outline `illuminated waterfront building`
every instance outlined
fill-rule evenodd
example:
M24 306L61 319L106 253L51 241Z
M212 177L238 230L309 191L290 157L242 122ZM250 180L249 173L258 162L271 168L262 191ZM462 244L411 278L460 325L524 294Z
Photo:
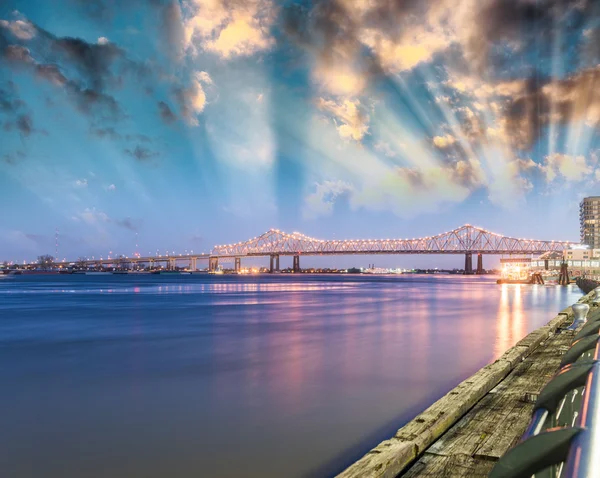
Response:
M585 197L580 204L580 235L581 243L587 245L592 249L600 249L600 196Z

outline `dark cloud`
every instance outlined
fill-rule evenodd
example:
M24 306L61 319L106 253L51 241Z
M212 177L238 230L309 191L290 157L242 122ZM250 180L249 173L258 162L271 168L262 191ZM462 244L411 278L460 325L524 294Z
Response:
M584 41L583 50L584 60L590 63L595 63L600 62L600 27L598 27L593 29L589 29L584 32ZM598 14L600 17L600 12Z
M422 171L416 168L397 168L396 172L400 176L404 178L412 187L416 189L420 189L424 187L424 176Z
M120 133L118 133L114 127L108 127L104 128L92 128L89 132L93 135L103 139L108 138L114 140L120 140L122 137Z
M112 78L113 74L111 70L117 60L121 60L126 58L124 51L112 43L99 44L89 43L79 38L69 38L71 37L58 38L54 37L51 43L52 47L69 62L75 66L86 80L90 89L101 91L103 90L107 81Z
M565 124L571 121L585 121L589 124L600 125L600 65L577 73L563 80L554 80L533 76L529 79L525 93L511 100L506 113L505 119L507 131L516 146L525 149L531 147L538 138L543 128L552 122L556 124Z
M20 45L9 45L4 48L3 53L3 57L10 62L21 63L34 63L34 61L30 54L30 50L25 47Z
M337 64L347 66L368 80L389 76L390 63L383 57L404 42L413 46L429 30L442 32L448 36L446 48L424 45L425 49L432 48L432 54L443 50L446 60L457 54L455 46L460 43L459 55L465 55L471 68L481 74L490 66L498 71L507 67L506 45L512 51L523 55L534 48L537 56L551 55L555 39L560 28L560 36L570 39L571 33L579 31L591 17L599 15L600 3L596 0L492 0L473 3L475 12L469 12L476 21L451 23L452 17L459 14L464 16L464 12L456 8L457 0L382 0L364 3L361 8L350 8L351 2L344 0L317 0L301 4L289 3L283 7L283 30L290 39L316 57L318 66L335 69ZM424 28L412 31L415 26ZM382 49L382 41L387 43Z
M150 8L156 22L156 30L159 36L160 44L163 48L164 52L172 58L179 58L182 52L184 39L183 21L180 0L129 0L125 2L114 0L70 0L72 4L84 14L94 21L102 25L111 25L116 16L137 15L140 9Z
M292 41L317 57L318 61L324 65L335 66L336 62L350 63L365 76L370 77L376 74L381 74L382 70L376 58L368 53L359 39L361 25L357 24L356 18L352 11L347 10L339 0L321 0L313 3L311 8L298 4L290 4L283 10L283 30ZM395 2L384 2L388 5Z
M165 123L172 123L176 120L176 116L175 115L167 103L160 101L158 104L160 115L162 119Z
M9 36L3 32L10 27L0 28L0 57L11 67L28 69L39 79L55 86L64 88L67 94L81 113L101 120L116 121L124 117L121 106L114 97L105 91L108 86L121 86L125 75L133 76L139 83L149 76L149 67L145 64L141 64L130 59L123 50L113 43L106 41L91 43L79 38L67 37L58 37L34 24L27 22L28 28L35 32L35 38L29 40L24 36Z
M188 105L189 102L190 90L181 86L175 86L172 88L172 92L179 107L180 112L182 116L187 118L191 116L191 110Z
M24 138L28 137L35 131L32 116L25 104L18 96L16 85L11 80L0 88L0 113L7 119L2 124L2 129L7 132L16 131Z
M159 153L139 145L137 145L133 150L129 149L125 149L124 153L134 158L138 161L142 162L146 162L160 155Z
M138 231L138 227L134 221L130 218L129 217L121 220L113 220L112 222L118 226L131 231L133 232L137 232Z
M24 232L24 237L40 245L46 244L47 240L45 236L37 234L25 233Z
M50 64L43 65L39 64L35 64L35 72L38 77L53 84L57 86L65 86L68 82L67 78L62 74L58 66Z
M11 114L16 112L24 104L19 98L17 94L16 88L13 82L7 82L4 87L0 88L0 113Z
M22 135L27 137L30 136L33 131L33 122L31 116L26 114L22 114L17 117L15 123L15 127Z
M545 0L532 2L528 0L495 0L488 2L481 2L477 17L479 21L473 27L464 52L474 66L481 72L489 65L497 62L501 65L505 64L503 60L504 54L501 50L495 55L493 48L497 44L508 43L515 45L521 50L531 47L535 48L537 57L551 55L558 28L561 34L567 37L570 33L581 29L594 9L595 0Z
M14 165L21 161L21 160L25 158L25 153L21 151L17 151L13 152L8 152L3 154L2 157L2 161L10 165Z
M78 110L82 113L91 116L99 117L104 120L111 121L117 121L125 116L119 104L114 97L89 88L82 88L78 83L70 81L66 86L67 92L73 99Z

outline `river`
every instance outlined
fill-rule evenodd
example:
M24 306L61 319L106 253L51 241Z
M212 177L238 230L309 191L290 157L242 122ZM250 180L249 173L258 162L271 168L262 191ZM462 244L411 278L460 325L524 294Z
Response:
M57 478L318 477L333 476L457 384L582 296L577 287L496 285L493 277L442 275L364 276L341 275L183 276L66 276L16 276L0 282L0 476Z

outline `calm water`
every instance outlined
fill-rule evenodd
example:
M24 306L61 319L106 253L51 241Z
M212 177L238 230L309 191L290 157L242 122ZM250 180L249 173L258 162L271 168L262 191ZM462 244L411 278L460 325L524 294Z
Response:
M57 478L268 477L332 476L461 381L581 296L576 287L498 286L493 278L448 276L363 277L359 276L277 276L271 277L213 276L53 276L20 277L0 281L0 476Z

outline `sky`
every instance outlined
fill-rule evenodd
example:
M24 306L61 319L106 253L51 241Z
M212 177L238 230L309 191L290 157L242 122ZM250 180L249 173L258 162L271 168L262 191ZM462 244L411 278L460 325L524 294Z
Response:
M214 245L239 242L274 228L324 239L418 237L441 233L468 223L511 237L579 241L578 205L582 197L600 194L600 2L593 0L354 0L303 1L249 0L2 0L0 12L0 260L29 261L44 253L55 255L58 229L58 258L172 251L209 251ZM391 265L406 266L461 263L462 258L406 257L388 259Z

